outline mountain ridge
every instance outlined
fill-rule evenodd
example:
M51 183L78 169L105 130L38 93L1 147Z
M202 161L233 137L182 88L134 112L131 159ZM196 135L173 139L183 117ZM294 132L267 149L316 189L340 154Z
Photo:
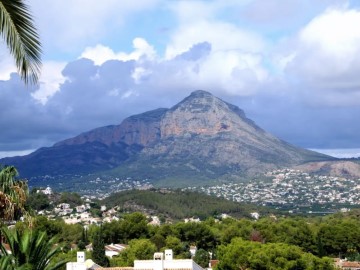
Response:
M246 117L245 112L238 107L222 100L203 90L197 90L169 109L161 108L128 117L118 125L100 127L54 144L52 147L42 148L27 156L22 157L1 159L0 163L14 164L25 177L54 174L108 172L114 176L148 178L155 182L165 182L169 183L181 181L214 180L237 180L277 168L290 167L311 161L328 160L329 156L294 146L277 138L256 125L254 121Z

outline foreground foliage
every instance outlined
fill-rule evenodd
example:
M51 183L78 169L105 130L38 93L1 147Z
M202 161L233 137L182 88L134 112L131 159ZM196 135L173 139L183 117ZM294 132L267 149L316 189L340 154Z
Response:
M41 61L40 54L41 56L41 44L29 11L29 7L25 4L23 0L0 0L0 35L2 36L15 60L15 62L21 77L26 83L37 83L40 71Z
M54 238L49 240L45 232L33 231L28 229L24 230L9 230L3 227L2 232L4 237L10 248L11 254L8 254L3 245L1 245L0 262L1 269L6 270L24 269L29 270L33 269L40 270L54 270L59 269L66 264L66 261L61 261L56 264L51 266L49 265L53 257L55 257L60 251L60 246L56 246L56 239Z
M27 214L27 211L25 211L25 204L27 199L28 193L28 188L26 180L18 180L14 179L18 176L18 172L14 166L5 166L0 168L0 219L7 221L12 220L18 218L22 214Z

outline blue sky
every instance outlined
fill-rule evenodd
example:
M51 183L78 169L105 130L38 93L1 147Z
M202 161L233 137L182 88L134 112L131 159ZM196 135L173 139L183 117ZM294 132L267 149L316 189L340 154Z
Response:
M26 153L43 146L50 146L56 142L94 128L111 124L118 124L127 116L160 107L170 107L197 89L206 90L221 98L242 108L248 116L264 129L293 144L303 147L330 151L337 155L358 156L360 151L360 41L360 4L356 1L322 0L315 1L299 0L287 1L279 0L175 1L145 0L132 1L106 0L101 1L85 0L62 1L58 0L30 0L26 2L30 7L43 44L43 67L39 86L27 89L16 75L12 59L4 43L0 43L0 125L4 127L0 134L0 157Z

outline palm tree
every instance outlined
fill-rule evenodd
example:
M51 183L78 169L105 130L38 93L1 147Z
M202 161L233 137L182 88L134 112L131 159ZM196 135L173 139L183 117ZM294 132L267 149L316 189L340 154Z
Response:
M39 78L41 63L41 44L30 14L28 6L24 2L23 0L0 0L0 34L4 39L9 49L15 60L16 65L21 77L26 84L31 83L36 84Z
M24 231L18 230L11 230L4 228L2 228L3 235L10 248L11 254L6 251L3 245L1 245L0 264L1 269L8 270L54 270L59 269L66 264L66 261L61 261L51 266L51 259L61 251L60 246L55 246L55 238L48 240L46 233L35 230L24 229Z
M14 166L6 166L4 167L0 167L0 217L3 221L12 220L16 217L16 215L21 213L27 215L27 211L25 209L25 204L27 199L28 193L28 189L27 182L23 180L14 180L18 176L18 172Z

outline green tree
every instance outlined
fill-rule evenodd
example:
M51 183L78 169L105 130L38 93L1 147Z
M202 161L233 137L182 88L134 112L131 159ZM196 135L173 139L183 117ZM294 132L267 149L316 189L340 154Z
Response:
M292 218L294 219L286 219L282 220L277 224L275 228L275 232L276 236L275 235L276 242L280 242L298 246L302 248L305 251L310 252L314 252L316 249L316 238L309 226L305 220Z
M44 216L39 216L35 218L34 223L34 229L38 230L39 231L46 232L49 237L53 237L57 236L60 237L66 224L63 220L51 220Z
M14 166L7 166L3 167L0 167L0 218L3 220L11 220L17 217L20 213L27 214L27 211L25 211L25 204L27 199L28 193L28 187L26 181L22 180L14 180L18 176L18 172Z
M152 259L153 255L156 251L156 247L150 240L146 239L134 239L129 242L129 247L122 251L118 257L113 259L111 265L114 266L133 266L134 260L145 260Z
M5 41L11 53L15 60L16 65L21 77L26 84L31 83L37 83L39 76L41 64L41 44L28 7L22 0L0 0L0 34Z
M11 254L7 253L3 245L1 245L0 261L1 269L11 270L20 269L27 270L31 269L42 270L52 270L59 269L68 262L63 260L55 264L50 266L50 263L53 257L60 252L61 246L54 247L56 242L55 238L48 239L46 233L27 229L23 231L19 230L9 230L5 228L1 228L6 242L10 245Z
M182 253L186 251L186 247L185 246L181 241L180 239L174 236L168 235L165 240L165 245L166 249L172 249L173 251L174 256L177 257Z
M30 208L38 211L48 209L50 206L50 201L47 195L41 192L37 193L33 193L31 192L26 203Z
M70 207L75 207L75 206L83 204L83 200L82 200L80 195L78 193L72 192L64 192L62 193L60 198L59 203L66 203L70 204Z
M157 233L153 235L150 239L155 245L158 251L165 246L165 239L161 234Z
M339 218L337 219L329 220L324 224L321 225L317 235L319 243L320 241L323 249L326 255L331 255L335 256L339 255L339 253L344 255L348 253L348 250L352 249L360 253L360 223L358 220L346 218Z
M126 233L121 230L121 222L123 221L117 221L113 220L113 221L103 224L102 229L102 233L105 243L117 243L122 242L122 235Z
M209 252L203 249L198 249L200 250L197 250L195 255L193 259L197 264L204 268L207 268L209 266L209 262L210 258Z
M275 243L263 244L258 242L246 241L239 238L234 238L229 245L223 245L219 246L218 251L219 264L218 264L217 269L257 269L288 270L313 270L317 269L328 270L333 270L334 268L332 260L328 258L319 258L309 253L302 251L300 247L295 246L282 243Z
M211 249L217 245L217 240L216 236L215 236L207 225L202 223L189 222L187 223L178 223L175 227L178 236L182 242L187 242L190 246L190 244L194 244L199 248L207 249Z
M105 254L105 246L104 241L102 235L102 230L101 228L95 232L93 240L93 245L92 258L94 262L103 267L105 267L109 266L109 261Z
M120 222L120 228L119 228L122 235L121 240L123 240L126 244L129 240L141 238L145 238L148 236L149 232L148 223L146 217L146 216L141 213L136 212L124 216L124 220Z

